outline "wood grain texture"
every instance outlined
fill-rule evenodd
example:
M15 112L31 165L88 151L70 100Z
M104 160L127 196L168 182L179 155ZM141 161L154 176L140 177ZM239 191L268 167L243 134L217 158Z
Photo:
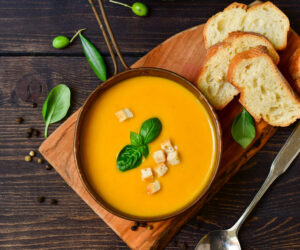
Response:
M71 37L78 28L89 28L86 32L88 36L98 47L104 53L108 53L101 34L98 28L94 17L86 0L43 0L45 1L33 0L29 1L23 0L0 0L0 32L1 36L0 45L0 54L8 55L37 54L43 55L48 54L59 55L63 54L70 55L83 55L81 48L80 43L76 43L69 48L64 50L58 51L51 47L51 42L54 37L58 35L66 35ZM214 0L208 1L186 0L145 0L144 2L150 6L150 16L147 18L141 18L133 15L129 9L109 3L108 1L104 1L106 9L111 21L111 25L121 50L125 54L133 54L140 55L146 53L161 43L167 38L177 33L189 28L205 22L209 17L229 5L233 1L227 0ZM286 14L290 17L292 27L296 28L300 26L300 21L299 4L298 0L281 1L275 0L273 2L283 9ZM241 1L248 4L252 2L252 0Z
M62 51L53 50L50 45L53 37L60 34L70 35L83 24L88 28L87 35L103 53L107 53L93 17L86 19L86 13L90 12L83 0L30 0L0 0L0 140L0 249L127 249L125 244L67 185L54 170L49 171L35 162L27 163L22 159L32 149L36 150L42 141L43 137L26 139L25 134L28 127L34 127L43 131L43 123L41 115L41 106L47 94L52 87L60 83L65 83L72 88L72 104L70 114L77 110L89 94L99 83L87 64L79 45L78 41L71 47ZM183 243L191 250L199 239L210 230L230 227L240 215L256 192L267 174L270 164L294 127L280 128L268 142L220 191L213 199L209 202L186 224L168 245L166 249L184 249ZM113 26L122 51L126 52L126 61L131 64L148 51L175 33L203 22L214 13L221 10L232 1L224 0L199 1L173 0L161 1L146 1L152 10L151 16L146 19L134 18L126 8L118 7L109 9L109 15L115 19ZM241 230L240 235L243 249L300 249L300 216L299 212L300 200L300 181L299 174L300 158L298 157L286 174L279 179L265 196ZM278 0L274 1L289 17L293 28L300 34L300 2L296 0ZM25 102L26 98L33 98L38 103L38 107L33 109L30 102ZM40 204L35 200L43 194L47 198L44 204ZM16 124L15 119L21 115L25 120L23 125ZM50 198L56 198L59 202L57 206L50 205ZM34 94L28 97L26 93L28 87ZM60 125L52 124L49 133ZM107 56L108 68L113 69Z
M208 200L238 171L240 167L252 157L267 141L271 136L275 133L276 129L267 125L263 122L257 124L256 129L257 134L252 146L245 151L236 143L232 139L230 130L233 119L242 109L236 100L225 109L218 113L222 129L223 137L223 154L220 167L215 180L212 185L208 193L195 206L185 213L167 221L153 223L154 228L151 232L145 228L140 229L137 233L130 230L132 222L116 217L105 210L98 204L93 199L85 189L79 177L74 160L74 155L73 150L75 127L79 111L77 111L46 140L39 149L43 156L50 162L66 181L89 206L124 240L128 246L134 249L160 249L165 246L168 242L184 223L194 215L203 205ZM203 29L203 25L199 25L178 34L172 37L151 51L132 66L135 67L155 67L167 69L183 76L190 81L195 83L202 63L205 57L206 52L202 35ZM290 48L295 48L294 43L298 41L298 35L291 31L288 43ZM288 61L284 54L281 59L285 65ZM288 49L286 53L293 54Z

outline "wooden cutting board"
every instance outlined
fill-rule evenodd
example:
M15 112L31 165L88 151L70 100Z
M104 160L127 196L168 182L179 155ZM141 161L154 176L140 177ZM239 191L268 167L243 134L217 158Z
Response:
M193 207L183 214L172 219L160 222L153 223L153 230L148 230L145 228L140 228L134 232L129 229L133 223L115 216L105 210L95 202L85 189L79 177L74 160L73 149L73 142L76 122L79 112L78 110L52 134L41 146L39 150L45 158L82 199L114 230L116 234L122 238L130 248L137 249L160 249L164 247L185 222L193 216L203 205L207 201L238 171L240 167L256 153L268 140L275 133L276 128L269 126L265 122L260 122L256 127L257 136L251 146L244 151L239 145L233 141L230 131L233 119L241 110L241 106L236 99L223 110L217 113L221 124L223 136L223 153L220 167L216 177L210 189L204 197ZM155 48L131 66L134 67L156 67L163 68L178 73L190 81L195 83L198 74L206 54L202 35L203 25L199 25L175 35ZM287 49L281 53L281 69L289 80L286 69L290 56L300 44L299 37L293 30L289 32Z

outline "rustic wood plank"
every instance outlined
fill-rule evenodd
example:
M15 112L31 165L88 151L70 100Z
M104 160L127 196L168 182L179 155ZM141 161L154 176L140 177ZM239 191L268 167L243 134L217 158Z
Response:
M98 47L103 53L107 54L107 50L88 4L87 0L67 0L63 1L59 0L45 1L34 0L30 1L10 0L11 1L0 0L0 32L1 36L0 43L0 54L7 55L15 54L17 55L25 53L46 55L45 53L56 55L66 54L67 55L83 55L79 41L67 49L58 51L51 47L51 42L54 37L58 35L63 35L72 36L77 29L85 27L89 29L86 34ZM203 23L212 15L221 10L233 1L227 0L196 1L176 0L161 0L153 1L147 0L143 2L148 4L151 10L149 17L143 18L134 16L129 9L108 3L108 1L104 1L111 23L111 25L121 49L125 53L144 54L171 36L190 27ZM291 26L300 34L300 9L298 4L299 0L279 1L274 1L289 17L291 21ZM252 0L242 1L248 5Z

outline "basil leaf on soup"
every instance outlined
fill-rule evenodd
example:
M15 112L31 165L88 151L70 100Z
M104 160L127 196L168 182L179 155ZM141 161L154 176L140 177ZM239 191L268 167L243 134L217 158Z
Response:
M121 171L123 172L128 170L133 169L139 166L142 162L142 154L138 147L131 145L126 145L120 152L118 155L117 160L117 168Z
M244 148L245 148L252 142L255 137L255 127L254 122L251 116L246 110L247 109L243 109L241 113L235 117L232 125L231 132L233 139L238 143Z
M131 145L138 146L139 146L143 145L143 140L141 136L141 135L138 134L132 131L130 133L130 137Z
M142 137L145 144L147 144L153 141L160 133L162 129L162 125L159 119L157 118L150 118L143 123L140 130L140 134Z
M139 147L139 149L142 154L145 158L147 158L149 154L149 147L146 143L146 145L143 145Z
M67 113L70 106L70 98L71 94L70 90L67 86L63 84L60 84L51 90L48 96L43 105L42 111L43 117L43 119L45 123L45 138L47 137L47 133L49 125L53 123L57 122L64 118Z

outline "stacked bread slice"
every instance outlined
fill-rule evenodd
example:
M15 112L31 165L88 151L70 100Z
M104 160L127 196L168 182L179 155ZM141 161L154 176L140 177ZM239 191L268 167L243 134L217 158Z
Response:
M210 18L205 25L203 34L205 43L207 48L215 44L224 40L231 31L243 31L259 33L265 36L273 45L277 50L281 50L285 48L287 43L287 35L289 28L289 20L286 15L273 4L270 2L264 2L266 3L256 4L248 8L247 5L239 3L234 3L225 8L223 12L220 12Z
M274 126L287 126L300 118L300 100L298 95L293 90L278 69L276 65L279 61L279 57L275 49L280 50L284 49L287 44L287 36L289 29L289 21L285 14L278 9L271 1L250 6L238 3L234 3L230 5L222 12L218 13L209 19L205 25L203 32L204 40L208 51L197 80L197 85L213 106L217 109L223 109L236 95L240 93L240 101L257 121L262 119ZM300 49L292 58L292 65L290 68L291 75L296 82L296 88L298 87L300 92Z
M231 60L236 54L255 47L259 45L263 45L266 46L271 56L276 64L279 62L279 57L272 45L266 38L258 34L246 32L233 32L222 42L210 47L207 53L205 61L200 71L197 82L197 86L215 108L220 109L224 108L239 92L232 84L227 81L227 74L228 66Z
M266 47L262 46L257 47L243 52L236 55L230 62L228 70L228 79L235 87L239 89L241 93L240 98L240 102L257 121L261 119L274 126L287 126L294 122L300 118L300 99L293 91L289 84L280 72L269 55Z

